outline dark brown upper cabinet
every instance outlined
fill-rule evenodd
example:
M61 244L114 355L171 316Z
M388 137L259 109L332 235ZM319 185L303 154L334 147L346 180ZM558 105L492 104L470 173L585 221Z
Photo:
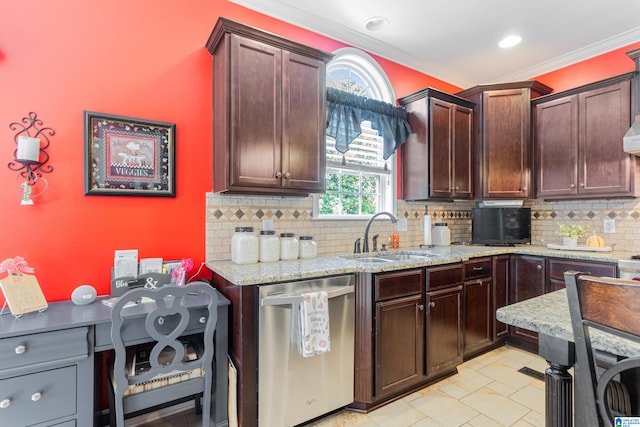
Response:
M552 89L536 81L517 82L477 86L455 94L478 104L474 113L474 168L475 198L479 199L530 198L533 193L531 187L531 99L550 93Z
M407 200L423 200L432 198L447 199L472 199L472 149L471 142L474 104L466 100L431 88L428 88L399 99L399 103L407 110L412 133L401 147L402 179L402 199Z
M546 199L574 199L628 197L634 196L635 157L624 152L622 140L631 123L630 73L538 99L533 102L535 122L535 151L536 197Z
M214 153L213 190L217 192L290 195L323 192L325 188L325 94L326 64L332 55L221 17L209 37L206 46L213 58L213 135Z

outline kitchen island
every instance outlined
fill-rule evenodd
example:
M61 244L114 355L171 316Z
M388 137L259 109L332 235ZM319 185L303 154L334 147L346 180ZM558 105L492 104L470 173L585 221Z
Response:
M574 354L573 334L566 291L564 289L500 308L496 312L496 319L507 324L538 332L539 336L539 347L538 352L550 365L546 372L545 386L546 394L546 426L561 426L565 427L586 425L582 411L582 396L580 387L573 387L573 379L568 370L573 367L576 380L581 376L581 367L576 364ZM603 357L628 356L640 356L640 345L636 343L593 330L591 334L592 344L595 348L603 352ZM575 403L575 412L572 420L572 403Z

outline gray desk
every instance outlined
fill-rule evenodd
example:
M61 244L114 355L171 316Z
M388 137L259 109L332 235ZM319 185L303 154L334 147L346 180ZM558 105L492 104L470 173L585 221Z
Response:
M550 365L546 372L545 388L546 400L546 425L569 427L573 424L577 426L586 425L582 411L582 400L581 387L573 387L573 380L568 371L573 365L576 379L581 378L581 367L576 364L574 356L573 334L566 291L564 289L500 308L496 311L496 319L504 323L538 332L539 336L539 347L538 352ZM591 333L593 347L610 355L629 356L640 356L640 344L608 335L594 329ZM572 419L572 406L574 406L574 414Z
M48 309L41 313L31 313L17 319L10 315L0 316L0 426L9 425L17 427L22 425L45 426L54 424L58 427L87 426L95 424L94 395L95 374L94 353L112 349L110 337L110 308L97 301L89 305L77 306L68 301L50 303ZM218 317L215 335L215 376L212 421L218 426L228 426L227 401L228 311L230 302L219 293ZM128 338L127 343L133 344L146 341L146 336L136 336ZM202 309L194 298L190 310ZM185 334L198 333L197 329L186 330Z

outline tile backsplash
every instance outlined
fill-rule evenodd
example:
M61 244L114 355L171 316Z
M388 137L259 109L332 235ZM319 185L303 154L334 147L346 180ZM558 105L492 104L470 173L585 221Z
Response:
M206 257L208 261L231 259L231 238L237 226L252 226L259 232L265 219L273 220L275 232L293 232L297 235L312 235L318 244L318 255L352 253L355 240L363 235L366 220L314 220L312 216L312 197L291 198L287 197L222 195L217 193L206 193ZM588 235L594 231L604 238L606 246L614 245L615 250L640 251L640 199L608 200L549 202L538 200L525 201L524 206L532 209L532 244L562 243L557 233L559 224L570 223L588 225ZM476 205L476 201L458 201L451 203L441 203L429 201L427 204L433 223L439 220L446 222L451 228L451 241L469 241L471 237L471 209ZM422 241L423 233L420 220L425 213L425 202L411 202L397 201L396 217L407 219L407 231L400 232L400 246L407 248L417 247ZM370 228L370 236L380 234L379 242L386 243L396 226L383 217ZM603 222L604 218L615 219L615 233L603 234ZM582 238L578 243L583 245L586 238Z

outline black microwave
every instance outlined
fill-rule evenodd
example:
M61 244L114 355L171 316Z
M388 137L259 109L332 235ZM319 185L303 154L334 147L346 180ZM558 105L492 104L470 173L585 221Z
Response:
M472 208L472 244L492 245L501 246L509 246L517 244L531 244L531 208L487 207L484 208Z

